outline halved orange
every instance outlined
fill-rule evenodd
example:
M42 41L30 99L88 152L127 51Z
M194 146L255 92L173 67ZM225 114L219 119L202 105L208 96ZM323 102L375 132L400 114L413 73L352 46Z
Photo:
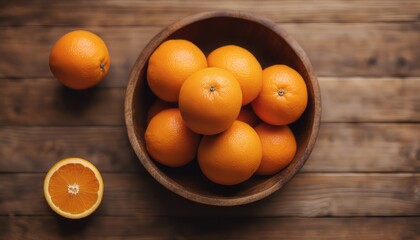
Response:
M66 218L77 219L88 216L96 210L102 201L104 185L102 177L99 171L93 164L86 160L81 158L66 158L56 163L48 172L44 181L44 194L47 202L53 211Z

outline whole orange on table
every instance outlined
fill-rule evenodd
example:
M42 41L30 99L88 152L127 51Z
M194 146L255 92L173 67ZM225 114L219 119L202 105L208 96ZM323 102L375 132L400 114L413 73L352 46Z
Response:
M242 47L234 45L222 46L212 51L207 57L207 66L203 62L203 52L192 43L184 40L169 40L160 45L150 57L147 74L147 82L158 98L149 109L148 118L154 115L146 130L145 139L148 152L157 162L173 167L179 167L197 159L199 167L204 175L212 182L223 185L235 185L244 182L255 174L267 176L275 174L285 168L293 159L296 153L297 145L293 132L287 125L296 121L304 113L307 103L307 91L305 82L298 72L285 65L273 65L262 70L261 65L252 53ZM170 106L167 101L178 102L179 110L174 108L166 109ZM186 57L177 62L173 60L181 56Z
M103 40L98 36L91 32L83 30L76 30L63 35L55 44L51 50L49 58L49 65L51 71L58 81L70 88L78 90L86 89L96 85L104 79L108 72L110 64L110 58L107 47Z

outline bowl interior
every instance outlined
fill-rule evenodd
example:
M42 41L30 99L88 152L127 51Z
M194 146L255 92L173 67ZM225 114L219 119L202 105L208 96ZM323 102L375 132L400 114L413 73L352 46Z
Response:
M315 115L314 84L316 80L307 64L302 58L305 54L299 53L300 47L296 48L293 44L297 44L292 40L274 24L270 22L262 22L242 17L222 16L224 15L204 18L185 23L181 27L176 24L172 25L158 35L145 49L133 69L137 69L138 73L136 81L135 81L131 105L133 128L135 138L141 148L135 152L148 171L159 181L168 188L185 197L201 202L218 205L237 205L228 200L241 199L237 204L254 201L268 195L283 186L302 166L309 154L308 145L314 134L314 126L318 124L314 122ZM174 169L165 167L152 160L145 149L144 134L146 127L146 114L150 105L156 97L152 94L147 85L146 77L147 61L151 54L160 43L169 39L186 39L196 44L206 55L218 47L229 44L233 44L241 46L252 52L264 68L273 64L285 64L293 68L300 73L305 80L308 90L308 106L304 113L298 121L291 125L292 130L296 137L298 148L296 156L288 167L274 176L266 177L253 177L249 180L236 186L221 186L208 181L200 170L196 160L184 167Z

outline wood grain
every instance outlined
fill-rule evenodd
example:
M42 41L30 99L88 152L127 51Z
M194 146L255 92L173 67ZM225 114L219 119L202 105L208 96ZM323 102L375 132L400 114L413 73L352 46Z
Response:
M329 124L322 124L315 148L302 170L305 172L386 172L401 171L416 172L420 171L420 124Z
M420 97L418 93L420 92L420 78L409 78L405 79L387 78L382 78L375 81L370 81L365 78L348 78L344 79L330 78L324 78L320 83L322 96L323 112L322 117L323 121L343 121L358 122L362 119L370 119L367 121L380 122L396 121L411 122L418 122L420 119Z
M217 207L200 204L186 200L165 189L146 173L139 174L103 174L104 182L106 187L102 203L95 215L118 216L131 216L140 215L146 218L152 216L272 216L299 216L303 217L326 216L415 216L420 214L419 198L420 174L416 173L392 174L299 174L294 178L283 188L271 196L255 203L233 207ZM44 198L42 189L44 174L0 174L0 215L55 215L48 206Z
M144 172L144 169L138 160L129 144L125 127L0 127L0 145L0 160L0 172L7 173L15 172L44 173L58 160L70 156L80 156L90 160L103 172ZM420 141L419 137L420 124L358 124L324 123L321 127L317 142L310 157L301 171L306 172L420 172Z
M0 155L0 171L5 173L10 172L36 172L45 173L60 159L75 156L86 158L98 167L101 172L138 172L143 170L129 143L125 127L0 127L1 144Z
M0 2L0 169L0 239L247 239L418 239L420 235L420 168L420 106L420 21L420 1L416 0L354 0L322 0L318 1L292 0L201 1L185 0L130 1L126 0L84 1L7 0ZM141 50L163 27L179 19L203 11L228 9L246 11L268 17L276 22L298 40L309 56L320 81L323 101L323 122L315 149L300 174L281 191L260 202L240 207L216 208L189 202L166 190L145 172L129 145L123 121L123 98L130 69ZM105 199L98 212L89 218L77 221L69 221L59 217L49 209L42 195L42 183L45 172L56 160L77 154L93 161L105 175ZM111 54L111 69L105 81L97 88L83 92L72 92L58 85L49 71L48 56L51 46L64 33L81 27L97 33L105 39Z
M44 173L59 159L75 155L87 158L99 167L102 172L133 172L144 171L133 151L128 141L125 127L0 127L0 134L1 138L0 159L7 159L7 161L0 161L0 171L6 173L11 172ZM349 124L323 123L321 127L316 145L310 157L301 171L306 172L420 172L420 141L419 137L420 125L416 124Z
M329 23L283 24L279 25L300 43L308 55L314 67L315 72L320 76L420 76L420 49L418 45L420 38L420 23L345 23ZM60 36L67 32L75 29L75 27L46 27L27 26L23 27L6 27L0 28L0 54L8 60L0 62L0 78L11 77L15 78L32 77L52 77L48 65L48 58L50 49ZM86 28L100 35L106 43L110 52L111 64L110 70L106 79L107 84L122 86L127 82L129 72L136 59L148 41L162 29L161 27L143 26L145 27L109 27L105 28L93 27Z
M17 240L24 239L40 239L44 240L65 238L70 239L108 240L115 239L234 239L278 239L284 237L288 239L319 239L322 235L322 239L380 239L384 240L407 239L416 239L420 233L419 226L420 218L416 217L360 218L301 218L227 217L145 217L141 215L129 217L107 216L97 216L82 220L76 221L67 220L53 216L11 216L0 216L0 238Z
M7 159L7 161L0 161L0 172L8 173L13 172L44 173L59 159L72 156L80 156L88 159L98 166L101 172L143 172L145 168L142 167L129 144L125 127L0 127L1 144L0 153L0 159ZM419 137L420 124L361 124L323 123L321 127L316 145L310 157L301 171L306 172L420 172L420 141Z
M85 91L73 91L63 87L53 78L43 78L41 79L0 79L0 125L15 126L23 125L28 126L110 126L122 126L124 122L123 116L124 112L123 107L125 88L110 88L102 86ZM420 78L326 78L318 78L321 90L323 110L321 118L322 122L420 122Z
M59 84L56 79L47 79L0 80L0 110L0 124L5 125L65 125L124 125L123 105L125 90L124 88L94 88L82 91L71 90Z
M291 0L281 1L266 0L262 1L225 1L221 0L211 1L195 1L191 0L183 1L178 0L164 1L120 1L116 0L108 1L88 1L78 0L70 2L66 1L27 1L7 1L0 9L0 22L2 26L39 25L103 26L128 25L166 25L186 16L202 11L217 10L236 10L245 11L266 16L278 22L342 22L417 21L420 8L419 2L415 0L383 1L379 4L373 0L364 1L326 0L309 2L303 0L295 1Z

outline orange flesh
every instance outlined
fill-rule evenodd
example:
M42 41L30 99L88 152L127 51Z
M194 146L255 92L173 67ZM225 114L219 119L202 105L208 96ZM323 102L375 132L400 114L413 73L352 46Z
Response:
M74 214L78 214L84 212L92 207L96 202L98 198L99 184L94 172L80 164L76 164L68 164L61 167L51 176L48 189L50 195L53 203L63 211Z

